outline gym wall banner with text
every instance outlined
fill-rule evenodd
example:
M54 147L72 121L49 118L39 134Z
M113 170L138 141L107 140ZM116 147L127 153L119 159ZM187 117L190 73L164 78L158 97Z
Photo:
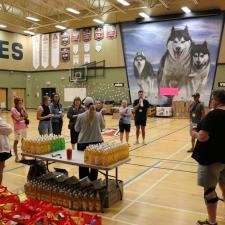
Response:
M167 21L138 24L135 22L130 22L122 23L121 27L121 31L123 38L123 45L131 97L132 101L137 98L137 94L138 90L143 89L150 103L154 105L171 105L171 100L181 100L186 101L192 99L192 94L198 91L201 95L201 99L207 107L209 103L211 90L215 76L216 67L223 21L223 16L211 16L211 17L183 19Z
M31 60L32 60L30 56L31 42L30 38L26 36L14 33L4 32L6 31L0 31L0 69L9 70L19 70L26 71L30 69L31 67Z

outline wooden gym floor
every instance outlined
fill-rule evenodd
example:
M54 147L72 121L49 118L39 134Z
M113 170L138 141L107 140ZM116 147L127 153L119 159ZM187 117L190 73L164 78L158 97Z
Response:
M107 209L102 215L104 225L167 225L171 224L176 225L194 225L198 219L204 219L207 217L203 197L203 191L196 183L196 175L197 165L190 155L187 151L191 147L189 133L189 121L185 119L161 118L148 118L148 122L146 128L146 137L147 145L132 145L135 141L135 129L133 123L130 135L130 155L131 161L119 168L119 178L123 180L125 184L124 191L124 200ZM23 193L23 186L26 182L26 178L29 167L15 162L13 157L7 161L3 180L3 184L16 193ZM38 135L36 115L34 111L30 111L29 115L31 122L28 131L29 136L33 136ZM218 205L218 221L220 225L225 225L225 205L220 201ZM53 166L68 169L70 175L78 175L78 171L76 167L58 163ZM68 122L66 118L64 120L63 133L67 142L67 147L70 147L70 139L67 127ZM116 127L119 121L110 117L112 116L106 116L106 127ZM104 135L104 141L112 141L119 142L119 137L115 136L109 137ZM9 112L3 112L2 117L6 119L9 123L12 123ZM13 133L10 137L11 145L13 142ZM217 192L220 197L221 195L219 188Z

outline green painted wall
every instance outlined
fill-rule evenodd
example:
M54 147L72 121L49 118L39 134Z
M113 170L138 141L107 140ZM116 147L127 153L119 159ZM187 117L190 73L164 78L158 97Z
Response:
M218 82L225 82L225 65L218 65L217 67L217 71L216 73L214 85L213 89L215 89L219 88L218 86Z
M12 97L12 88L26 88L26 80L27 74L23 72L5 71L0 71L0 88L7 88L7 105L7 109L10 109L10 101ZM26 102L26 99L25 100Z
M64 102L64 88L71 87L69 88L76 87L82 87L87 88L87 95L90 96L103 100L108 99L112 99L118 102L122 99L129 99L129 93L127 83L126 71L125 68L120 68L116 69L106 69L106 73L104 77L88 78L88 81L80 84L76 84L69 81L69 71L40 72L30 73L31 77L29 80L28 77L26 82L27 86L27 108L36 108L40 104L41 100L41 88L56 88L56 91L60 94L62 103L65 108L71 105L71 102ZM114 87L114 83L121 82L125 84L125 86L121 88L122 87ZM51 84L47 86L46 82L50 82ZM60 78L64 77L64 79Z

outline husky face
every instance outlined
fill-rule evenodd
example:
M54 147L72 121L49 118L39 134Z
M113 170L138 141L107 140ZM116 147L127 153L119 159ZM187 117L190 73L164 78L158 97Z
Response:
M192 41L188 31L187 25L184 30L177 30L173 27L172 26L171 34L168 40L167 45L168 50L172 58L177 61L184 59L189 53L191 47Z
M146 57L142 54L144 53L137 53L134 59L134 64L138 71L139 75L141 74L144 68L146 61Z
M192 58L193 63L192 64L195 69L200 70L202 69L209 64L210 59L209 54L209 52L206 41L204 43L200 44L195 44L193 43L191 52Z

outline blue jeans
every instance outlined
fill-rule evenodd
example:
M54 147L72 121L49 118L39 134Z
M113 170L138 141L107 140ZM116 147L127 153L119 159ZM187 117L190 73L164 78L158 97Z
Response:
M43 135L48 134L48 135L52 133L52 126L51 121L39 121L39 123L38 130L40 135Z

